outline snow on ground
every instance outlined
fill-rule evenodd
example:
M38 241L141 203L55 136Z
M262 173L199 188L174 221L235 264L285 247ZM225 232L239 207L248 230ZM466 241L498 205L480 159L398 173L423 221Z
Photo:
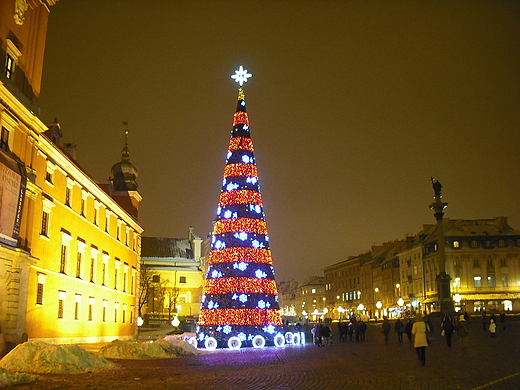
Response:
M168 336L163 339L147 342L131 342L115 340L100 349L99 354L107 358L118 359L138 359L161 358L167 358L179 356L198 354L198 350L187 342L174 336Z
M59 345L46 343L42 341L30 341L18 345L3 358L0 362L0 367L13 372L46 373L74 373L95 371L114 368L114 364L109 362L102 356L97 356L88 352L77 345Z
M173 336L169 336L155 341L142 342L115 340L101 347L97 353L92 353L77 345L63 345L51 344L40 341L29 341L18 345L0 360L0 388L16 385L40 379L37 375L31 375L26 373L73 373L97 371L115 368L115 364L107 360L107 358L118 359L136 359L167 358L199 354L198 350L186 341L185 337Z
M0 388L4 388L4 387L17 385L38 380L40 378L36 375L21 373L14 373L6 370L0 367Z

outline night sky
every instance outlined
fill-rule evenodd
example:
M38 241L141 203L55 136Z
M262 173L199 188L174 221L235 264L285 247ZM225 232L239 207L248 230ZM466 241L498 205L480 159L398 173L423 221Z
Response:
M51 8L41 96L41 119L47 123L57 118L64 134L63 142L77 143L77 163L99 181L108 180L112 164L120 161L124 138L124 121L128 123L130 160L139 170L139 191L142 196L139 219L147 236L186 238L190 224L202 239L212 230L239 87L230 77L241 64L253 75L244 86L276 276L279 281L322 274L322 268L367 251L370 247L418 233L424 224L436 223L430 207L434 193L429 179L432 175L442 183L446 218L474 219L507 216L511 226L520 230L520 1L275 1L61 0Z

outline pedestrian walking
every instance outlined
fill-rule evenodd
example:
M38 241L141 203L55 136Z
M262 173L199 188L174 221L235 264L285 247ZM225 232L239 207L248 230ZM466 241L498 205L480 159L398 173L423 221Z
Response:
M387 317L384 317L384 318L381 328L382 326L384 336L385 338L385 344L388 344L389 338L389 334L391 330L391 325L389 322Z
M414 336L414 347L416 351L420 364L424 367L426 360L426 348L428 345L428 336L429 330L427 326L421 313L417 313L416 320L412 327L412 333Z
M411 319L408 319L408 320L405 326L405 332L407 335L409 343L411 343L412 337L412 327L413 325Z
M311 331L313 338L313 343L319 346L319 340L318 342L319 337L319 333L318 335L319 329L319 325L317 324L315 324Z
M461 346L464 347L464 341L465 337L469 334L469 330L465 319L463 315L461 315L457 324L456 327L457 334L459 335L461 342Z
M491 337L494 338L496 335L496 324L494 320L492 319L490 319L489 332L491 333Z
M348 335L351 342L353 341L353 336L355 328L355 324L354 323L351 319L348 325Z
M360 337L360 341L365 341L365 336L367 328L367 327L366 323L362 320L361 320L358 325L356 331L359 332Z
M332 339L332 332L330 328L326 323L321 329L321 342L322 346L328 345L326 346L328 346L332 344L331 337Z
M445 337L448 347L451 348L451 341L454 329L455 329L455 324L454 320L449 313L450 312L446 312L443 318L442 318L440 326L442 330L441 335Z
M505 330L506 330L505 322L506 316L505 317L505 312L502 312L500 315L500 320L502 324L502 329Z
M395 324L394 329L398 336L398 342L401 343L403 342L403 334L405 331L405 327L401 320L399 319L398 319Z
M486 311L483 311L481 317L482 324L483 330L484 331L486 331Z

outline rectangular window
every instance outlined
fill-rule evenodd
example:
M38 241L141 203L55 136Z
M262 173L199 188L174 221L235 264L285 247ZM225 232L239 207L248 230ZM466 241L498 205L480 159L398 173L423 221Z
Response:
M14 78L15 65L16 65L15 59L9 54L6 55L5 73L6 77L11 80L15 79Z
M65 205L69 207L71 206L71 189L70 187L66 187L65 192Z
M106 263L103 263L102 266L102 283L100 283L104 286L105 286L106 280Z
M95 263L95 258L91 258L90 271L90 282L94 283Z
M0 145L0 149L5 150L3 151L9 152L9 132L6 128L2 127L1 132Z
M82 252L78 252L77 255L77 259L76 274L76 278L82 279L81 278L81 274L82 262L83 254Z
M128 305L124 305L123 307L122 316L122 323L126 323L126 306Z
M89 298L88 315L88 321L93 321L93 314L94 298L92 297Z
M58 319L63 319L64 309L64 299L60 298L58 300Z
M475 268L479 268L480 266L479 259L474 259L474 266Z
M488 287L495 287L495 277L493 276L489 276L487 277L488 281Z
M49 213L45 211L43 211L42 214L42 218L40 235L47 237L49 237L48 233L49 225Z
M123 292L126 292L127 278L127 272L124 272L123 277Z
M453 248L460 248L460 242L458 241L453 241Z
M47 182L52 184L53 182L53 173L49 171L46 171L45 179Z
M502 267L506 267L507 265L507 261L506 259L502 259L500 260L501 266Z
M480 288L481 286L481 276L474 276L474 285L476 288Z
M61 248L60 267L60 273L65 274L66 274L67 252L67 247L66 245L62 245Z
M93 222L96 226L98 223L98 216L99 210L98 208L94 208Z
M108 301L104 300L103 303L102 318L102 322L106 322L106 317L107 311Z
M81 199L80 211L80 215L84 217L85 217L85 211L86 203L86 199L84 198Z
M36 305L43 305L43 301L44 285L43 283L38 283L37 286Z
M501 279L502 281L502 286L504 287L508 287L508 277L509 276L505 275L504 276L503 275Z
M79 320L80 303L79 302L77 299L75 302L75 311L74 318L75 320Z
M114 271L114 289L118 290L118 268L116 267Z
M118 313L119 303L115 303L114 312L114 322L117 323L118 321Z
M184 276L180 276L179 279L179 283L186 283L186 277Z

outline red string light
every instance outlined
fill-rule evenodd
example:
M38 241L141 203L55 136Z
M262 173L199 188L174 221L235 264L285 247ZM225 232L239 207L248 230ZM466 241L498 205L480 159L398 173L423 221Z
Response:
M203 291L204 295L216 294L239 293L262 293L274 295L278 295L276 283L274 279L265 279L237 277L230 277L228 278L206 279Z
M247 113L242 111L239 111L234 114L234 119L233 124L234 126L240 124L245 124L249 125L249 122Z
M230 139L229 146L229 151L242 150L246 150L254 153L254 149L253 144L251 138L239 137L235 137Z
M235 247L228 248L217 250L215 249L211 251L208 260L208 265L219 263L243 262L250 263L264 263L271 264L273 263L271 251L269 249L259 248Z
M221 220L217 221L214 228L214 235L230 232L242 232L262 234L266 235L267 233L266 222L262 220L249 218L240 218L236 219Z
M282 321L279 309L202 309L199 316L198 323L200 325L270 325L270 324L279 326L282 325Z
M223 206L241 204L253 204L262 206L262 200L261 195L259 192L248 190L236 190L232 191L221 192L220 197L219 206Z
M254 177L258 178L258 171L255 164L233 163L235 164L227 164L224 170L224 178L231 177L239 176L248 177Z

